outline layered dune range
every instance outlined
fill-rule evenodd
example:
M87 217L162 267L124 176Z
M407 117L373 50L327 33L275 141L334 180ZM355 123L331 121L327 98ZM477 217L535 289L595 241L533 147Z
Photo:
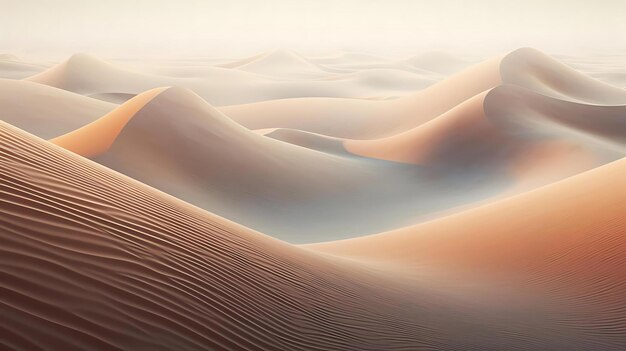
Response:
M2 238L2 313L0 343L11 349L264 349L377 350L381 349L506 350L619 350L625 343L626 315L622 305L625 249L623 161L619 161L534 192L445 219L393 233L348 241L315 245L303 248L286 244L210 214L3 123L0 127L0 191L4 215L0 219ZM607 211L593 211L599 205Z
M438 53L395 62L362 54L313 59L281 51L217 65L200 61L172 67L179 77L134 73L82 54L27 80L0 79L0 180L0 316L0 348L38 350L95 349L206 350L621 350L626 342L626 269L626 188L625 179L626 91L587 77L533 49L521 49L477 65L422 90L409 79L392 87L375 77L371 85L357 77L381 74L394 81L406 71L435 81L467 63ZM380 98L404 84L407 88L400 98ZM255 103L220 106L235 100Z
M427 98L413 114L451 107L448 111L423 124L389 137L370 140L340 139L293 129L275 128L253 133L238 125L190 91L181 88L155 89L139 95L95 122L56 138L52 142L191 203L247 226L291 242L307 242L345 238L393 229L444 215L492 198L508 196L541 186L619 159L625 155L626 105L607 105L626 100L626 93L583 76L532 50L517 50L503 59L491 60L421 92L425 96L435 96L454 86L462 86L467 91L439 99ZM479 93L454 107L455 101L482 89L481 84L493 85L495 72L501 72L501 80L509 82ZM514 67L542 78L543 84L515 74Z
M336 73L326 72L323 78L302 79L296 72L306 72L310 67L298 62L298 58L289 57L285 58L285 54L276 54L269 58L279 62L256 62L260 68L274 63L280 67L293 67L282 74L296 75L291 79L281 77L281 72L277 72L272 76L267 76L257 73L258 69L242 69L213 66L202 67L201 73L187 77L178 77L138 72L120 67L86 54L76 54L64 62L25 79L28 80L108 101L120 103L141 92L163 86L182 86L191 89L213 104L218 106L253 102L284 98L320 96L325 97L382 98L389 96L405 95L415 90L432 84L435 79L408 72L404 72L389 77L389 70L345 73Z

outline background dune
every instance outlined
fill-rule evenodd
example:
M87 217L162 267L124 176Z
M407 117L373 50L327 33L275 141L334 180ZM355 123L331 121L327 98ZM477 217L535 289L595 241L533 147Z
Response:
M40 139L0 121L0 275L4 277L0 284L0 349L60 349L463 350L619 350L625 342L624 283L624 172L626 92L605 82L619 81L619 64L560 56L567 65L536 50L525 48L475 64L475 59L433 51L402 59L355 53L309 56L281 49L241 59L205 57L149 61L126 59L107 61L81 53L56 66L8 56L0 59L19 64L1 75L20 77L23 72L42 72L24 80L0 79L0 118L44 139Z
M0 119L19 127L43 138L51 138L69 132L95 120L114 109L117 105L86 97L59 89L31 82L8 79L0 79Z
M316 72L320 67L292 54L283 52L277 52L248 63L248 68L242 67L227 68L216 66L202 66L200 71L187 72L186 77L180 77L143 73L123 68L87 54L75 54L67 60L42 72L27 78L27 80L90 96L97 97L119 103L124 99L150 89L165 86L182 86L192 90L214 105L220 106L255 102L275 99L318 96L323 97L382 98L389 96L405 95L431 84L434 80L410 73L405 74L403 79L398 82L386 78L386 72L371 72L364 77L350 73L345 74L320 71L324 74L318 79L295 79ZM287 73L293 78L285 78ZM379 80L385 84L377 84Z

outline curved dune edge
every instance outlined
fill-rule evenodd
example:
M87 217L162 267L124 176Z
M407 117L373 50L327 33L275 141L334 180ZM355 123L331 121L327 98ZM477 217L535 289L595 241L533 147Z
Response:
M389 137L410 130L443 114L476 95L503 84L511 84L535 91L541 94L566 101L605 105L621 105L626 103L626 91L586 76L566 65L537 50L530 48L521 48L470 67L422 90L394 100L380 101L356 101L349 99L305 98L269 101L247 104L219 107L223 112L236 121L251 129L281 128L296 129L336 137L352 139L375 139Z
M599 328L596 332L607 326L616 333L611 335L623 341L626 328L626 310L615 307L623 305L623 298L626 294L626 184L626 159L622 159L576 176L520 195L425 223L380 234L337 241L301 246L316 252L351 258L360 262L373 262L402 271L440 269L458 271L478 279L498 279L502 285L516 286L524 291L540 291L576 305L588 307L588 314L577 315L572 319L589 320L589 328Z
M562 166L567 169L573 168L590 169L597 162L602 163L603 153L623 154L626 149L623 137L626 128L621 117L626 111L626 105L597 105L564 100L544 95L529 89L511 84L504 84L477 95L434 119L408 131L385 138L366 140L342 139L343 146L349 152L355 155L415 165L445 166L446 159L449 165L487 161L492 158L499 158L510 165L513 174L525 174L523 164L528 164L527 173L535 173L542 167L562 158ZM536 164L527 161L536 156ZM504 159L503 154L509 155Z
M624 310L619 305L624 293L624 192L623 161L515 199L488 206L490 216L480 215L481 209L452 218L451 229L431 221L429 230L380 241L375 249L357 254L364 246L354 245L355 252L338 252L320 245L301 248L275 240L203 211L0 122L0 199L4 213L0 220L0 274L2 278L0 344L19 349L101 349L356 350L501 350L598 350L620 350L624 343ZM544 226L545 212L535 209L528 226L527 210L544 206L560 214L556 219L576 217L576 231L562 233L563 226ZM609 210L590 217L581 215L567 194L572 190L574 199L581 194L600 194L590 198L590 209L602 198ZM526 243L523 232L546 229L569 236L545 239L537 233ZM510 264L496 265L509 253L515 253ZM396 262L394 267L377 265L382 260ZM471 274L471 267L485 271L488 275ZM464 232L475 226L476 240ZM398 256L386 250L398 244ZM588 283L569 289L571 281ZM495 272L511 273L511 279L505 279ZM410 246L422 242L433 246ZM536 258L537 263L525 269Z
M482 128L478 128L480 132L487 129L483 104L487 92L483 92L469 99L440 116L420 126L402 133L385 138L370 140L344 140L343 145L347 151L360 156L418 165L426 162L431 147L441 143L450 138L454 138L454 135L450 135L451 131L462 134L469 128L473 128L477 125L486 125Z
M124 127L137 112L159 94L167 89L167 87L151 89L130 99L119 107L93 122L78 129L50 140L50 142L82 156L87 157L95 157L104 153L108 150Z
M117 105L105 102L53 87L23 80L0 79L0 119L4 121L38 136L46 139L55 137L74 130L91 122L113 110Z

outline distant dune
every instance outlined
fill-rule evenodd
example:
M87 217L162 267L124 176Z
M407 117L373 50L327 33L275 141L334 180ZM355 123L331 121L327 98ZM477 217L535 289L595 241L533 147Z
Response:
M117 105L86 97L59 89L31 82L6 79L0 79L0 119L19 127L43 138L51 138L69 132L95 120L114 109Z
M625 91L585 76L534 49L524 48L512 52L502 57L489 60L462 71L436 84L410 95L398 99L386 101L363 101L348 99L304 98L300 99L278 100L243 105L222 107L222 111L234 120L251 129L280 128L296 129L331 136L356 139L370 139L390 136L411 129L440 115L478 94L502 84L516 85L546 95L564 100L597 104L622 105L626 103Z
M0 83L0 350L262 350L619 351L626 343L626 90L606 83L620 81L623 56L557 57L567 65L537 50L524 48L472 65L460 56L431 51L402 59L347 52L311 57L280 49L238 60L212 57L104 60L80 53L57 65L26 62L16 56L0 54Z
M278 50L255 58L247 62L242 62L242 64L232 67L241 70L269 76L292 78L305 78L322 77L329 74L317 65L309 61L303 57L292 52L282 50Z
M187 73L188 77L176 77L136 72L107 62L91 55L83 54L75 54L67 60L45 71L27 78L27 80L90 96L99 97L111 102L111 97L115 97L114 102L119 102L123 96L131 97L144 91L163 86L182 86L192 90L214 105L221 106L279 99L304 97L377 98L408 94L429 84L433 81L414 74L409 74L401 81L396 84L385 79L385 72L370 72L370 78L365 80L351 73L341 74L332 70L328 72L320 70L318 66L292 54L280 51L233 68L217 67L204 67L194 75ZM372 83L371 75L377 75L386 83L381 86ZM331 77L334 79L295 79L312 75L316 77ZM414 84L408 85L411 80Z
M8 78L9 79L20 79L28 77L43 71L48 67L44 64L41 64L26 62L19 58L18 56L10 54L0 54L0 79Z
M573 168L580 167L579 171L589 169L626 155L626 121L622 118L626 113L626 106L607 106L575 103L552 98L515 85L506 84L479 95L421 126L391 137L368 141L344 140L346 149L359 155L446 169L451 172L470 172L474 167L484 172L495 167L505 167L516 171L518 179L528 175L538 176L542 171L551 172L571 173Z

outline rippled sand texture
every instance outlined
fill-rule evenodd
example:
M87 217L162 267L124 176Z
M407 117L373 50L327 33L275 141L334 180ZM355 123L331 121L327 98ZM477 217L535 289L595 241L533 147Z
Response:
M617 350L623 347L626 323L623 306L624 284L624 163L620 161L547 188L448 219L395 233L360 239L352 248L332 243L306 248L295 247L249 230L184 203L3 123L0 130L0 152L2 208L1 229L2 314L0 340L7 347L29 349L295 349L344 350L417 349L464 350L507 349ZM572 200L584 198L590 208L602 204L608 210L590 214L586 206L572 206ZM380 240L373 247L367 240ZM474 235L464 229L475 228Z
M397 59L354 53L309 57L282 49L237 60L194 58L153 61L109 61L79 53L58 64L27 61L8 54L0 57L0 349L19 350L509 350L622 351L626 342L626 99L619 57L552 57L533 49L524 48L479 62L438 52Z

